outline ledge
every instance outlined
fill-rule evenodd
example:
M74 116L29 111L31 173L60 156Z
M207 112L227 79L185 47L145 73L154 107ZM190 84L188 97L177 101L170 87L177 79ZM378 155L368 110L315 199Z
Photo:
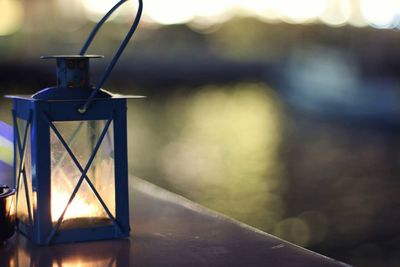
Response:
M192 266L300 266L349 266L342 263L289 243L249 226L207 209L184 198L169 192L138 178L131 178L130 183L131 234L129 239L55 245L47 247L37 247L18 233L0 248L0 266L39 266L44 267L68 265L103 266Z

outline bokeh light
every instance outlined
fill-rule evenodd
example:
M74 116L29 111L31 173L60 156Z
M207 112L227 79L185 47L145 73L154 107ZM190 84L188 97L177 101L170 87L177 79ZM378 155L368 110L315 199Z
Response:
M170 184L172 184L186 195L190 195L193 199L203 204L242 220L246 217L248 212L269 219L268 223L264 222L263 228L272 228L282 215L283 207L279 194L283 182L278 178L280 170L277 157L281 131L279 121L280 111L273 93L269 90L255 84L250 84L228 89L212 86L204 88L190 100L190 107L181 99L175 99L176 103L172 105L168 115L177 127L184 125L171 143L166 144L162 152L160 162ZM254 223L260 220L254 216Z
M296 0L279 0L281 1L276 1L277 5L277 10L280 15L281 19L286 22L293 23L305 23L315 21L325 9L326 1L322 0L304 0L300 1Z
M276 3L279 1L269 0L261 0L243 1L237 0L238 12L244 14L242 15L250 16L254 16L254 15L262 20L264 20L268 22L272 22L280 20L279 19L279 15L276 9Z
M329 25L336 26L340 26L344 25L349 22L352 12L352 0L328 0L326 4L326 7L324 13L323 11L320 17L322 21L323 22Z
M86 17L90 20L96 22L102 18L118 1L112 0L80 0L86 13ZM125 18L132 20L132 18L136 12L136 6L137 4L133 1L129 1L124 3L120 9L112 15L110 16L109 21L114 21L118 18L121 18L121 21L126 21Z
M378 1L374 0L361 0L361 8L362 14L367 22L373 27L382 28L390 28L394 26L393 24L396 17L400 12L400 0L382 0Z
M290 0L275 1L271 0L250 0L246 1L232 0L193 0L189 1L175 0L168 1L160 0L145 0L144 21L155 24L165 25L189 23L195 27L202 29L224 22L235 16L243 16L254 17L266 22L281 22L295 24L321 23L335 27L349 25L360 27L368 25L379 29L394 28L399 27L400 13L400 0ZM76 12L70 13L64 2L58 0L55 9L67 16L71 16L78 20L98 21L117 1L113 0L71 0L72 7ZM22 0L0 0L0 36L10 35L16 32L23 26L24 16L24 5ZM110 20L124 23L129 22L136 12L137 5L136 1L128 1ZM84 16L80 16L81 10L84 12Z
M283 220L277 224L275 228L273 234L283 239L301 246L307 246L311 239L311 229L309 225L308 225L306 221L300 218L288 218Z
M194 18L195 14L195 5L190 1L173 0L167 1L163 1L151 0L146 2L147 9L147 13L150 18L156 22L162 24L173 24L184 23L188 22Z
M272 231L277 223L281 220L285 210L282 192L286 186L279 158L279 150L282 133L281 119L282 113L277 95L269 88L259 83L245 83L231 86L203 86L196 89L196 93L189 96L184 94L175 95L169 99L164 108L155 110L147 110L147 115L133 105L129 108L129 115L136 119L129 132L135 133L135 142L128 145L132 146L130 158L136 161L134 165L146 165L153 170L158 169L157 175L163 178L169 187L201 204L262 229ZM134 154L144 149L150 151L154 149L158 151L154 158L149 158L153 153ZM148 122L153 120L158 122L156 128ZM155 118L149 117L149 113L159 115ZM159 126L163 128L163 132L158 131Z
M21 27L23 22L24 14L24 10L23 6L21 2L16 0L0 0L0 36L9 35L14 33L18 31Z
M175 0L168 1L160 0L146 0L145 5L144 14L145 18L154 23L165 25L176 24L180 24L192 22L196 25L210 26L214 24L223 22L234 16L250 16L259 18L264 21L270 22L274 22L278 21L295 24L314 23L323 23L330 26L341 26L349 24L355 26L364 26L368 25L378 28L385 28L394 27L400 13L400 0L394 0L299 0L282 0L278 1L268 0L250 0L246 1L232 0L193 0L189 1ZM111 0L82 0L83 6L87 12L88 18L92 20L97 19L100 15L105 13L116 1ZM137 4L131 1L129 5L121 14L132 15L134 12L134 5Z
M13 165L13 145L12 141L6 139L0 135L0 162L3 162L11 166ZM1 135L1 131L0 133Z

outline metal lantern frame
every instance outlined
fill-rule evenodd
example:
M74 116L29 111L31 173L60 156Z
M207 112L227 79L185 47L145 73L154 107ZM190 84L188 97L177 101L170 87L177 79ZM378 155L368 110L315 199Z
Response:
M28 225L22 221L18 221L18 230L36 243L43 244L58 243L127 237L130 231L129 220L129 210L127 148L126 98L118 97L94 100L91 107L84 115L77 110L86 102L70 100L47 101L39 100L28 97L17 97L13 97L13 111L15 148L20 153L14 153L15 157L19 155L19 167L15 159L16 185L24 184L25 192L17 192L25 194L28 210ZM64 147L66 152L82 173L62 214L54 226L51 217L51 159L50 134L52 130ZM111 225L72 229L59 229L68 206L73 200L83 181L86 181L107 214L113 225ZM113 125L114 141L115 212L115 218L92 183L87 173L106 134L112 121ZM85 167L81 165L54 123L58 121L92 121L94 120L106 120L105 126ZM29 179L26 174L25 163L27 138L31 139L32 184L28 185ZM26 121L26 125L23 133L19 131L17 122L18 118ZM31 186L33 199L28 191Z
M17 225L19 231L28 237L34 242L41 245L92 240L120 238L129 236L130 229L129 217L128 167L127 156L127 98L143 98L139 96L129 96L113 95L101 89L112 70L135 31L139 23L143 6L142 0L138 0L138 10L134 21L126 36L100 79L94 87L89 86L89 58L101 57L84 55L100 28L116 9L128 0L120 0L99 22L93 29L81 50L79 55L44 57L57 59L57 76L58 86L44 89L32 96L5 96L13 99L14 145L14 175L17 188L17 205L21 194L25 196L27 209L27 223L19 219ZM51 132L55 135L69 157L80 172L80 176L61 214L56 222L52 221L51 200L52 167L51 156ZM112 122L113 128L115 209L111 212L89 176L88 172L107 133ZM60 228L66 213L84 181L88 185L108 217L111 224L103 225L87 225L83 227L71 228ZM92 121L102 121L106 122L86 164L81 164L56 125L57 122L90 122ZM28 178L25 159L30 156L31 170ZM26 122L24 129L18 127L18 119ZM29 156L27 150L27 141L30 140ZM24 191L19 186L23 185Z

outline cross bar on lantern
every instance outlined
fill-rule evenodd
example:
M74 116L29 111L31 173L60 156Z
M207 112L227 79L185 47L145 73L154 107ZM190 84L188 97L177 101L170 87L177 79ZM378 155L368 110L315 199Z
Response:
M130 30L99 81L94 87L90 85L89 68L89 59L102 57L85 53L101 26L114 11L127 0L121 0L100 21L93 30L79 55L65 55L42 57L48 59L55 59L57 63L57 86L44 89L31 96L6 96L13 99L14 145L14 173L17 190L17 226L19 231L38 244L47 244L128 237L130 232L129 217L127 143L126 99L143 97L137 96L115 95L101 88L118 60L138 25L142 10L142 1L140 0L137 16Z

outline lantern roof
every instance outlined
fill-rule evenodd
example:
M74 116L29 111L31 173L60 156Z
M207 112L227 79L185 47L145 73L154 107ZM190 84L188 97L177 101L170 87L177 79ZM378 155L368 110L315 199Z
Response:
M70 101L74 101L85 100L88 98L83 97L79 99L78 98L72 99L74 98L68 99L39 99L35 98L34 99L32 95L6 95L3 97L11 99L19 99L33 101L46 101L51 102ZM141 99L146 98L146 96L138 95L130 95L114 94L102 89L101 91L107 92L111 96L107 98L110 99ZM102 98L94 98L94 100L97 100ZM43 90L51 89L53 88L47 88Z
M94 58L104 58L104 56L102 55L48 55L46 56L42 56L39 58L44 59L77 59Z
M102 55L52 55L48 56L42 56L41 59L56 59L57 65L56 69L57 81L57 86L46 88L32 95L7 95L6 98L16 98L28 100L60 101L77 100L87 100L93 93L94 95L93 99L97 99L140 98L144 98L144 96L114 94L103 89L95 90L94 86L90 84L89 65L89 59L94 58L102 58Z

